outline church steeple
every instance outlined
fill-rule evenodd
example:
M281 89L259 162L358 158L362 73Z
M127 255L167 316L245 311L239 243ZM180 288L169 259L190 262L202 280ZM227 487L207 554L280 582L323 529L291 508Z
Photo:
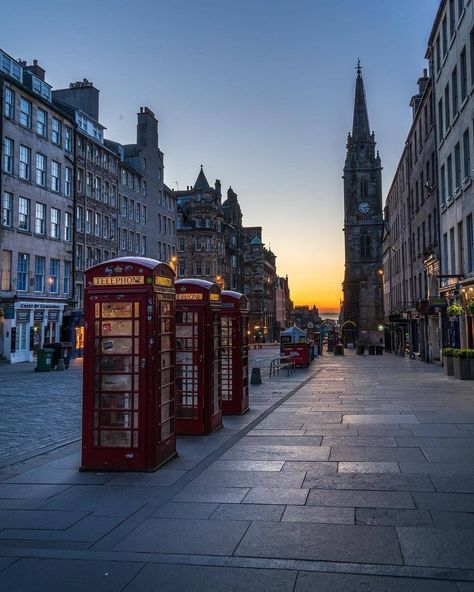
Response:
M361 72L360 59L356 68L357 72L355 97L352 136L352 141L365 141L370 140L371 135L370 130L364 85Z
M205 192L209 191L210 187L205 175L203 171L203 167L201 164L201 168L198 176L194 185L195 190L200 190Z

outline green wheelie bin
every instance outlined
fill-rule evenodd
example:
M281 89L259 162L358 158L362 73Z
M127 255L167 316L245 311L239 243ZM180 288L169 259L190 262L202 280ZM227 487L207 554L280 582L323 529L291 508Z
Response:
M54 351L53 349L44 348L37 351L37 365L34 371L41 372L47 372L51 371L52 359Z

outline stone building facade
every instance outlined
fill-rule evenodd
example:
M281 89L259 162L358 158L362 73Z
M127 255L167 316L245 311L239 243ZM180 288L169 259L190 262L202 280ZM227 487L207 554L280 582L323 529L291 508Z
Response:
M374 133L370 131L364 86L360 66L358 66L357 73L352 134L347 135L347 154L344 169L344 205L345 271L343 289L344 298L342 315L344 336L346 343L357 339L361 342L380 343L383 334L379 329L383 316L382 269L382 235L383 229L381 188L381 162L376 146Z
M387 347L400 354L407 352L413 357L417 356L426 361L440 361L440 308L436 306L438 299L439 249L439 220L436 147L434 119L434 108L432 83L425 70L418 82L418 93L412 97L410 104L413 114L413 121L405 143L404 149L387 197L384 210L385 228L383 247L385 320L389 330Z
M243 245L242 216L236 195L230 187L226 200L222 204L221 182L216 180L214 187L210 186L202 168L194 185L182 191L173 191L177 204L177 264L179 277L194 277L216 282L223 288L243 291Z
M61 329L63 318L70 314L73 291L73 278L74 120L54 103L50 87L45 80L45 72L35 60L32 65L17 61L0 50L0 80L2 145L0 181L2 212L0 232L0 356L11 362L32 361L36 350L44 344L58 341L64 338Z
M440 4L429 39L426 56L429 60L436 114L436 136L438 159L441 278L440 294L448 305L458 303L465 307L474 299L474 186L472 182L474 171L472 155L474 150L474 129L473 120L474 98L474 3L468 0L442 0ZM474 320L472 315L464 314L446 318L443 338L444 344L459 347L474 347Z

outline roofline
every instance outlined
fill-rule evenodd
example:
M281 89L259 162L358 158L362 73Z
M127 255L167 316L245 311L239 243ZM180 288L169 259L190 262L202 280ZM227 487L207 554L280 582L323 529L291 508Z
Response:
M448 0L441 0L435 18L430 35L428 41L427 46L427 50L425 56L426 59L428 59L428 55L432 46L434 37L445 6Z

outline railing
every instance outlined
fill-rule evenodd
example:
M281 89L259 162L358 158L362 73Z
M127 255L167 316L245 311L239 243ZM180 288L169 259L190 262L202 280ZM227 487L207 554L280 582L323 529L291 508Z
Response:
M287 368L288 376L295 372L295 364L293 358L290 356L284 356L271 360L270 364L269 377L275 376L281 372L279 371Z

